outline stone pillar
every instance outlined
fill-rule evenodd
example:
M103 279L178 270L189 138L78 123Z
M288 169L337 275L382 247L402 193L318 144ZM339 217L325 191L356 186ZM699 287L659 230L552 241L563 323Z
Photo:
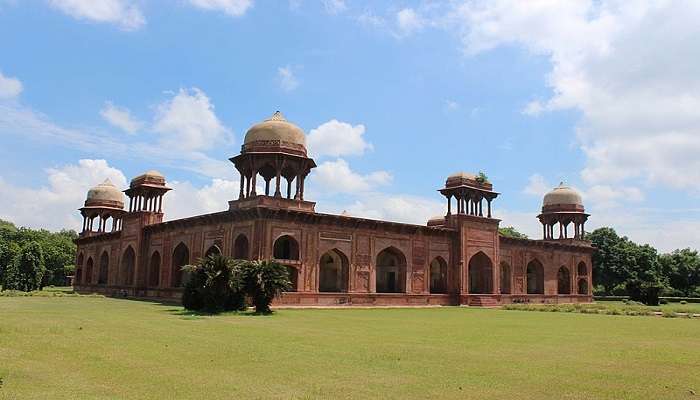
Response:
M240 174L240 183L239 200L243 199L245 195L244 193L245 177L244 178L242 171Z
M492 217L491 207L491 203L492 199L487 199L488 213L487 215L489 219L490 218Z
M281 177L281 170L279 169L277 170L276 179L276 187L274 195L276 197L281 197L280 187Z
M252 172L251 187L250 195L252 196L256 196L257 195L256 190L256 186L257 170L254 169Z
M450 216L451 214L451 195L447 195L449 196L446 196L447 200L447 216Z

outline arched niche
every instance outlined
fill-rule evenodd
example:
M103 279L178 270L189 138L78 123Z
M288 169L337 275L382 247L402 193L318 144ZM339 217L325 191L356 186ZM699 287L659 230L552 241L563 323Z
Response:
M109 269L109 254L104 250L100 258L99 267L98 284L102 285L106 285L108 283Z
M243 234L239 234L236 238L234 242L233 250L233 258L236 259L246 260L250 259L249 250L249 242L247 236Z
M133 286L136 255L132 247L128 246L124 253L123 252L119 273L119 280L120 284L126 286Z
M439 294L446 294L448 289L447 286L447 263L443 258L438 256L433 259L430 264L430 293Z
M208 257L214 255L220 255L223 253L222 252L218 245L213 245L209 247L205 253L205 257Z
M180 242L173 251L171 269L171 287L177 288L183 286L187 279L186 272L182 271L182 267L190 263L190 253L188 247L184 243Z
M280 260L299 260L299 246L297 241L291 236L287 235L283 235L276 239L273 248L273 258Z
M160 283L160 276L161 256L158 251L154 251L150 258L148 272L148 286L154 288L159 287Z
M578 264L577 268L577 272L578 276L587 276L588 274L588 270L586 264L582 261Z
M510 265L504 261L500 263L500 293L504 294L508 294L512 293L511 285L512 279L512 273Z
M76 266L74 280L74 284L81 284L82 282L82 275L84 259L84 254L81 252L78 256L76 263Z
M395 247L388 247L377 254L376 263L376 293L405 293L406 289L406 259L403 253Z
M320 257L319 264L319 292L347 292L348 288L348 275L349 265L348 260L344 253L337 249L333 249L325 253Z
M493 293L493 265L490 258L484 253L480 251L473 256L472 257L469 262L469 294L489 294Z
M532 259L527 265L526 273L527 285L527 294L544 294L544 268L542 264L536 259Z
M561 295L562 294L571 294L571 275L568 268L563 266L559 268L557 275L558 289L557 293Z
M89 257L86 264L85 273L85 283L88 284L92 284L93 278L93 273L94 263L92 257Z
M577 289L578 289L577 293L583 295L588 295L588 283L587 279L583 278L578 280L578 285Z

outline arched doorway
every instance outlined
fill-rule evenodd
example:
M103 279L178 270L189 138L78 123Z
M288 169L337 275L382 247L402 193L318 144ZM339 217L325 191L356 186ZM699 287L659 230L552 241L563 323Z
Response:
M82 274L84 258L84 256L81 252L78 257L76 263L76 267L74 279L74 285L77 284L81 284L82 282Z
M505 294L511 294L511 268L509 264L505 262L501 262L500 267L500 293Z
M478 252L469 260L469 294L489 294L493 293L493 276L492 263L489 257L484 252Z
M148 286L154 288L159 287L160 281L160 273L161 257L158 251L156 251L152 254L149 265Z
M390 247L383 250L377 255L376 264L376 293L404 293L406 285L406 261L405 257L401 251L393 247Z
M538 260L534 259L528 263L527 268L526 274L527 280L527 294L544 294L544 269L542 264Z
M298 269L292 266L286 266L287 271L289 275L289 280L291 283L291 288L288 290L291 292L295 292L297 291L298 279L298 273L299 275Z
M588 283L587 279L583 278L578 280L578 294L584 295L588 295Z
M247 260L249 259L249 242L247 238L244 234L240 234L235 240L234 245L234 251L233 255L234 259Z
M181 267L189 264L190 258L189 250L185 244L181 242L178 244L173 252L171 268L171 287L182 287L187 280L186 273L185 271L182 271Z
M280 260L299 260L299 246L297 241L292 237L288 235L283 235L276 240L273 247L273 258Z
M347 292L348 284L348 262L347 258L341 251L334 249L323 254L320 259L319 264L319 292Z
M85 275L85 283L88 284L92 284L93 272L93 265L94 263L92 257L89 257L86 264Z
M430 293L441 294L447 294L447 264L442 257L436 257L431 261L430 266Z
M577 272L578 276L587 276L588 274L588 270L586 265L583 261L579 263L577 267Z
M121 267L119 273L120 281L121 285L129 286L133 285L133 281L135 265L135 259L136 257L133 249L130 245L124 253L122 257Z
M213 245L209 247L209 248L205 253L205 257L208 257L214 255L221 255L221 250L217 245Z
M109 254L105 251L101 254L99 268L98 284L105 285L108 283L109 265Z
M571 294L571 278L570 273L568 268L563 266L559 268L557 276L558 282L558 294Z

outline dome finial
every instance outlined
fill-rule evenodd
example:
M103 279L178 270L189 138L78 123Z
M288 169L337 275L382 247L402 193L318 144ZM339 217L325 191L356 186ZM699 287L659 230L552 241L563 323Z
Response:
M282 113L278 110L268 119L271 121L286 121L286 120Z

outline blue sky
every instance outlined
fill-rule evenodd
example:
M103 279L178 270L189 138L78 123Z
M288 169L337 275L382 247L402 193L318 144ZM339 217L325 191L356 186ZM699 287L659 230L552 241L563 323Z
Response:
M435 192L454 171L486 172L501 195L495 204L497 217L537 238L541 232L535 219L543 193L563 180L582 191L593 227L609 224L638 241L649 242L665 250L687 246L700 247L699 162L700 90L698 48L698 5L601 2L413 1L400 2L203 0L175 1L98 0L0 1L0 191L0 217L23 225L78 228L78 212L86 190L108 177L120 186L147 169L159 169L175 189L166 199L166 219L222 210L237 194L238 178L227 159L238 153L246 128L279 110L308 133L310 149L319 166L308 182L307 198L318 202L317 210L416 223L444 212L444 200ZM661 23L673 15L674 25Z

